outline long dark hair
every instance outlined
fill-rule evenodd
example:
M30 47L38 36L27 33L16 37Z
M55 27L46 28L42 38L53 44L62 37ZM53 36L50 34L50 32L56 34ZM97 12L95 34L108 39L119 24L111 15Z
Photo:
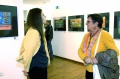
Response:
M28 28L32 27L33 28L37 30L38 30L39 34L40 32L41 37L41 41L43 41L44 32L43 31L43 24L41 15L42 11L42 9L38 8L32 8L34 9L30 9L30 10L27 17L27 22Z

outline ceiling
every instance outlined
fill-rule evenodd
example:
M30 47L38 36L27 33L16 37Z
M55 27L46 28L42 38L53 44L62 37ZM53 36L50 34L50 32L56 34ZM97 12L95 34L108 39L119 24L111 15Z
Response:
M50 0L23 0L23 4L36 5L42 5L46 3L50 2Z

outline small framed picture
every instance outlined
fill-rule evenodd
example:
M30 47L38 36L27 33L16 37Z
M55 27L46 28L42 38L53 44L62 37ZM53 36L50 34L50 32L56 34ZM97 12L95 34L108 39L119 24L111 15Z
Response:
M54 31L66 31L66 17L55 17L54 20Z
M103 29L109 32L109 13L108 12L106 13L100 13L103 19L103 24L102 25Z
M115 13L114 11L114 39L120 39L120 11L116 11Z
M84 31L84 15L78 15L74 16L68 16L68 30L71 31Z

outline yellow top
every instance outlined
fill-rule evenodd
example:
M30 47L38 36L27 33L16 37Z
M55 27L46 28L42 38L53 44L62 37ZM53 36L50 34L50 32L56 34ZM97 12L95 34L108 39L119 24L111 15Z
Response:
M16 60L19 62L23 62L22 63L24 66L24 70L28 72L29 70L30 65L32 58L37 52L39 48L41 43L40 38L39 32L36 30L32 28L30 28L27 33L22 42L20 50L20 54L17 58Z
M100 43L99 41L98 50L97 50L97 54L99 52L105 51L109 49L112 49L116 51L118 56L119 55L119 51L118 48L116 46L115 42L114 42L114 40L112 37L107 31L104 30L101 31ZM78 49L78 54L79 56L83 60L86 57L86 54L83 52L83 45L84 45L84 42L86 37L89 33L85 34L83 38L82 42L79 49ZM92 49L91 49L91 58L93 58L94 57L94 52L96 47L97 42L94 43L94 45L92 46ZM86 66L87 71L89 71L89 72L93 72L93 67L92 67L92 64L90 64ZM97 40L96 40L97 41Z
M38 51L40 46L41 46L41 43L40 38L41 38L39 33L36 29L30 28L27 33L23 40L21 45L20 52L19 56L16 58L17 62L19 62L23 64L24 66L24 70L28 72L29 72L29 69L32 58L37 52ZM47 44L45 43L46 56L48 57L48 65L50 62L49 55L47 47ZM46 43L46 39L44 39L45 41Z

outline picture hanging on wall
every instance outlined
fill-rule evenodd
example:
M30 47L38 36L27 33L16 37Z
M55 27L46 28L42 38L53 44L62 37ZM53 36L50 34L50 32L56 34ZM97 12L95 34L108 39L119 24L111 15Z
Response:
M68 30L71 31L84 31L84 15L79 15L75 16L68 16Z
M115 13L114 11L114 38L116 39L120 39L120 11L116 11Z
M0 37L14 37L18 36L18 27L17 14L17 7L15 6L1 5L0 6Z
M66 31L66 17L55 17L54 20L54 30L57 31Z
M103 19L103 24L102 25L103 29L109 32L109 12L105 13L100 13Z

